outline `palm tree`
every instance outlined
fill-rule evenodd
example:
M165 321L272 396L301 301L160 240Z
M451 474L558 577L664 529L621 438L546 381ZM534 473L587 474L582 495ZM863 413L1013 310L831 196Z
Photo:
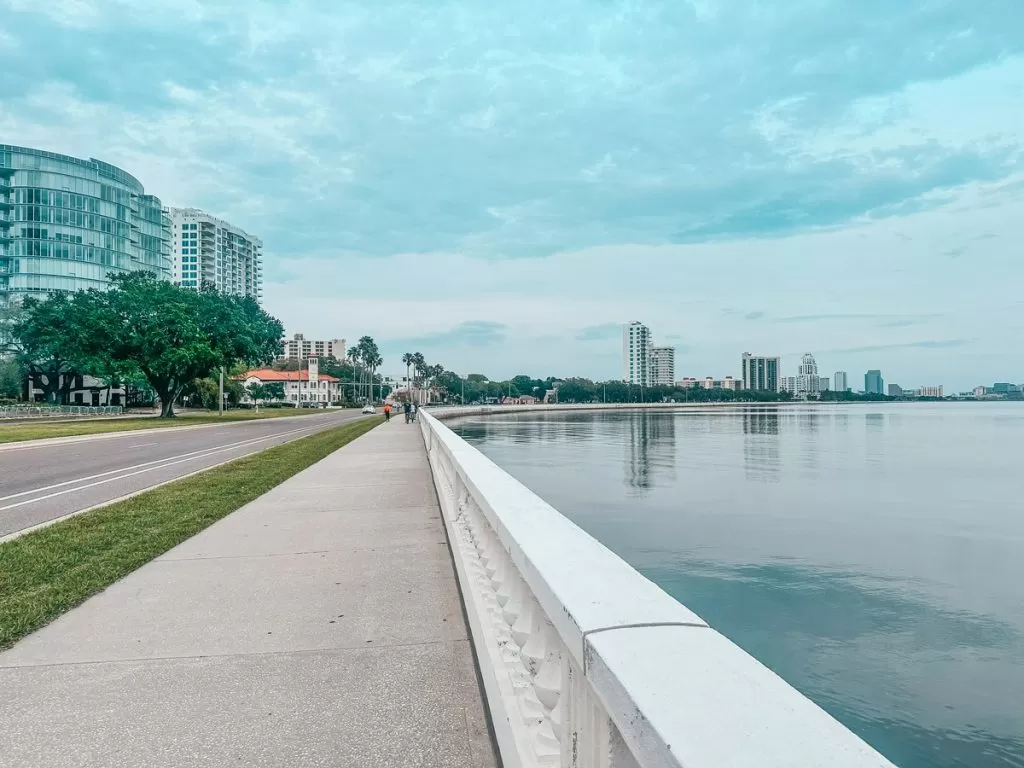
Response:
M347 350L346 356L349 357L352 367L353 400L357 399L357 380L356 376L359 366L361 354L358 346L353 346Z
M371 360L371 367L373 379L371 380L375 380L376 376L376 371L383 363L383 358L378 354ZM381 390L382 389L378 389L378 400ZM371 395L372 393L372 383L371 385Z
M401 360L407 367L406 388L407 394L411 399L411 383L409 378L410 374L410 368L415 361L415 357L413 353L407 353L409 352L403 354Z
M372 370L377 363L376 362L380 356L378 347L372 337L367 335L360 338L356 346L359 351L359 357L365 368L367 373L367 397L372 400L372 389L373 385Z
M418 352L413 354L413 363L414 369L417 374L417 379L420 380L420 384L422 384L422 378L424 375L427 364L422 353Z

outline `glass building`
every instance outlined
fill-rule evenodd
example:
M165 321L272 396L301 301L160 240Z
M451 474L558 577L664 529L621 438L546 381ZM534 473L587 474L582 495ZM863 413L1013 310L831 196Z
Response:
M19 297L106 287L109 274L145 270L170 281L172 274L171 223L158 198L146 194L141 183L122 169L94 159L86 160L39 150L0 144L0 307Z
M742 356L742 374L743 388L749 390L775 392L780 391L780 357L772 357L755 356L745 352Z

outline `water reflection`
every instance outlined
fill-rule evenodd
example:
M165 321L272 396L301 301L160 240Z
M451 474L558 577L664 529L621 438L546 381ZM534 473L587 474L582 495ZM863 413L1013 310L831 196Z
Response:
M626 448L626 455L624 464L626 484L632 489L640 491L651 488L653 482L652 473L656 471L664 471L667 476L659 481L674 481L675 454L676 450L675 419L670 415L645 412L628 413L629 439Z
M847 724L904 768L1024 768L1024 557L1024 527L1015 459L1024 436L1024 405L875 405L863 406L705 408L676 413L602 413L486 418L458 425L456 429L563 512Z

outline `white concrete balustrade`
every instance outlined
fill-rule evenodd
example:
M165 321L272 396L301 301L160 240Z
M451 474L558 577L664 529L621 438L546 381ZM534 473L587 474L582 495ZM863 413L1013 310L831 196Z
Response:
M567 768L861 768L893 765L783 680L723 636L447 428L439 419L422 410L420 421L454 557L498 747L506 768L560 767ZM433 412L443 417L458 415L461 409Z

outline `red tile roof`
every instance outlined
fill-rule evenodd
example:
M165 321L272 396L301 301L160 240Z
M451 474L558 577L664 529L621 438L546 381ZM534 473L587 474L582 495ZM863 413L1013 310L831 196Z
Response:
M270 369L259 369L249 371L239 377L240 380L246 380L252 378L257 378L262 382L309 381L309 374L307 370L300 371L278 371ZM335 383L341 381L336 377L324 374L319 374L319 380Z

